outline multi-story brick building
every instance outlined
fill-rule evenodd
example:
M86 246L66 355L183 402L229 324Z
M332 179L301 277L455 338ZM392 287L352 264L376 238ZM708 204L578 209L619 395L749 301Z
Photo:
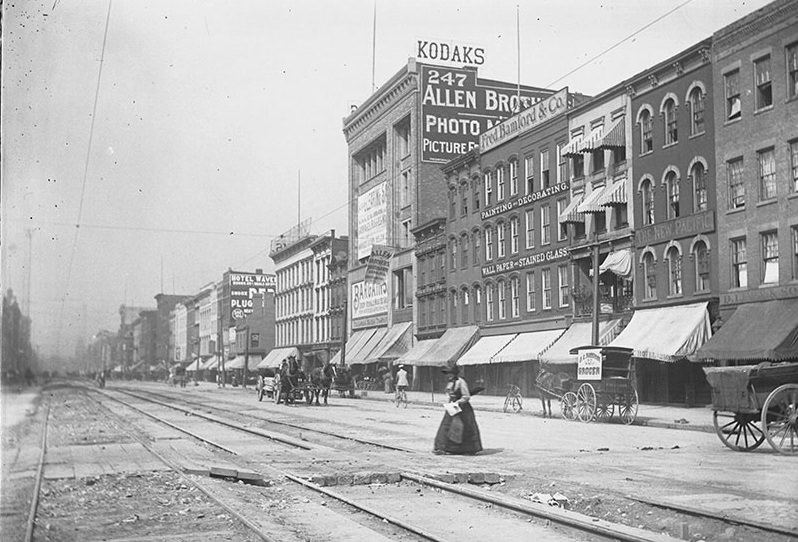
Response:
M340 274L336 272L342 261L346 261L346 252L348 248L348 240L347 236L337 237L334 229L329 232L321 235L309 246L313 253L313 305L314 309L313 324L313 365L321 367L330 360L341 348L342 329L345 324L345 315L341 309L340 293L345 295L345 288L341 288Z

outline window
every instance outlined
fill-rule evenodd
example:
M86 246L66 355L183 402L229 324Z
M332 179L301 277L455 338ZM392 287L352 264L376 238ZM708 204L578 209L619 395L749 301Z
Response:
M461 201L461 216L465 217L468 213L468 192L467 185L462 185L460 189Z
M541 207L541 244L544 245L551 243L550 230L550 208L549 204Z
M567 265L560 265L558 268L558 273L559 293L560 307L567 307L570 305L569 288L569 284L568 269Z
M482 318L482 312L481 314L482 306L482 291L480 285L474 285L474 322L481 322Z
M485 247L486 261L489 261L493 259L493 229L489 226L485 228L485 238L486 242Z
M433 298L433 299L430 300L430 325L435 325L437 324L436 315L436 306L437 300Z
M776 185L775 158L774 149L770 148L757 153L759 173L760 201L772 199L776 197Z
M729 187L729 209L745 208L745 190L743 174L743 159L740 158L727 162L727 172Z
M694 196L694 208L695 212L704 211L708 208L706 171L703 164L699 160L692 166L690 175L693 186Z
M526 194L532 194L534 191L534 159L532 155L525 157L525 164L526 186Z
M501 258L505 257L505 234L506 230L505 223L498 223L496 229L497 233L497 257Z
M505 198L505 172L503 167L498 167L495 173L497 181L497 201L503 201Z
M600 212L592 213L594 224L594 231L602 233L607 231L606 214L605 210Z
M461 308L462 314L462 323L465 324L468 322L469 312L469 293L467 289L463 289L461 292L462 303L461 304L462 310Z
M473 186L472 187L474 207L475 211L476 210L480 209L480 204L481 186L478 178L472 181Z
M385 170L385 160L384 160L386 149L385 136L373 144L367 149L358 154L355 159L360 171L361 182L364 182L381 173Z
M400 207L407 207L410 203L410 187L411 183L410 178L410 172L409 170L402 173L402 186L400 194Z
M516 318L520 315L519 282L518 277L512 277L510 282L511 298L511 317Z
M469 241L468 234L464 233L461 237L461 267L464 268L468 265L468 255Z
M510 191L510 195L514 196L518 194L519 187L518 180L518 161L514 159L509 162Z
M519 222L518 217L512 217L510 221L511 245L511 254L517 254L519 251Z
M525 214L526 220L526 245L525 245L527 249L534 248L535 244L534 237L535 228L535 224L534 209L528 209Z
M599 172L604 170L605 166L605 154L604 149L596 149L592 151L592 172L594 173Z
M397 126L396 130L399 155L400 157L404 157L410 154L410 126L409 121Z
M798 279L798 226L793 226L791 230L792 244L792 280Z
M424 328L427 324L427 307L426 300L421 299L419 303L419 327ZM336 337L340 337L340 334L336 333Z
M654 190L652 185L652 181L647 179L642 182L641 187L641 193L643 213L643 225L649 225L654 224L655 220L654 209Z
M535 281L534 272L528 272L525 277L526 281L526 306L527 312L532 312L536 310L535 293Z
M640 117L641 137L641 154L645 154L653 151L653 117L648 109L641 111Z
M506 284L503 280L498 282L498 319L502 320L506 319Z
M787 85L787 93L788 99L792 99L798 97L798 43L794 43L786 48Z
M485 192L485 206L487 207L493 204L493 199L492 176L491 172L487 172L484 174Z
M446 275L445 272L446 271L445 266L445 255L443 250L437 254L438 262L438 267L440 271L438 278L440 279L444 279Z
M705 102L705 93L701 88L697 87L690 92L689 101L691 112L691 135L697 135L703 133L705 130L704 120Z
M407 247L411 246L413 236L412 235L412 219L407 219L402 222L402 237L401 239L402 247Z
M724 75L724 82L726 106L726 117L727 121L737 120L737 119L741 118L741 103L739 81L739 70L734 70Z
M696 277L695 292L705 292L710 290L710 262L709 255L706 244L702 241L698 241L694 246L693 253L695 264L695 275Z
M643 263L645 279L645 283L644 300L652 300L656 299L657 285L657 281L654 257L652 253L648 252L643 256Z
M556 148L557 172L557 183L561 183L565 181L566 177L566 170L567 162L565 158L562 154L562 145L557 143Z
M550 185L549 166L549 150L545 150L540 153L541 180L541 190L547 189Z
M677 143L678 141L677 118L677 109L675 101L673 99L669 99L665 102L663 110L665 127L664 141L666 146Z
M747 267L746 244L745 239L735 239L731 241L732 271L732 286L739 288L747 288Z
M457 263L457 239L450 239L450 270L455 270Z
M449 190L449 219L452 220L456 217L456 190Z
M798 141L790 142L789 153L790 153L791 175L791 183L793 192L798 192Z
M457 298L458 296L456 290L452 290L449 295L450 304L449 311L449 322L452 326L457 324Z
M414 298L414 289L412 285L412 267L406 267L393 272L394 307L398 309L412 307Z
M677 296L682 294L682 266L681 255L676 247L671 247L667 252L666 258L668 259L669 279L669 296Z
M578 179L584 177L584 156L581 154L577 154L575 155L571 155L571 179Z
M756 109L759 110L769 107L773 105L773 100L771 74L771 66L770 55L758 59L754 62L754 66L756 93Z
M567 240L568 232L567 223L563 223L559 221L559 217L563 214L567 206L566 198L562 198L557 201L557 211L556 218L559 225L558 232L558 241L562 241Z
M668 191L668 219L678 218L680 215L680 193L679 180L677 177L675 172L671 171L667 173L665 180L666 187Z
M542 309L551 309L552 305L551 279L550 274L550 269L541 269L542 287L543 296L542 305Z
M494 285L489 283L486 287L486 320L490 322L494 320L494 306L493 302L494 296Z
M472 253L473 257L473 264L477 266L480 262L481 239L481 235L479 231L472 232L473 249Z
M767 284L778 283L779 279L779 258L778 235L776 231L772 231L761 234L763 264L762 283Z

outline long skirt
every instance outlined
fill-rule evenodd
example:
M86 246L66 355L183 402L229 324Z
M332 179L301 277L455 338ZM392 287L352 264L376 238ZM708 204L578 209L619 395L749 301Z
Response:
M476 422L473 407L467 402L461 405L462 411L454 417L445 412L437 432L434 444L434 450L438 452L443 452L453 454L474 454L483 450L482 446L480 432ZM458 442L450 437L454 436L451 431L452 423L455 417L459 418L463 425L462 436L462 441Z

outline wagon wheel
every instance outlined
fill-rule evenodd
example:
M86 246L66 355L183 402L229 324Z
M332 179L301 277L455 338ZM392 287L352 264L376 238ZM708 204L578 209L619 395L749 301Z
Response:
M765 437L771 446L777 451L783 454L790 455L798 455L798 384L786 384L776 388L766 399L762 412L761 423L765 433Z
M594 419L596 411L596 394L592 385L584 382L578 389L576 394L577 400L577 416L580 421L587 423Z
M614 404L610 401L608 401L608 397L605 395L598 395L595 416L595 421L604 422L608 421L612 417L614 413Z
M621 399L618 406L619 408L619 415L625 424L630 425L635 421L638 410L638 396L637 391L633 388L630 393L624 394Z
M560 405L562 417L570 421L577 419L577 397L575 393L569 391L562 396L560 400Z
M713 411L713 421L716 432L723 443L732 450L739 451L751 451L760 446L765 439L765 435L761 428L757 425L759 421L756 414L746 413L733 413L727 412Z

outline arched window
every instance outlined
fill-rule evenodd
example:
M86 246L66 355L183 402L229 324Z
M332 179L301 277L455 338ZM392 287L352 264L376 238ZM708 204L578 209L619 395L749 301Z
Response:
M648 109L645 109L640 112L639 116L641 149L641 154L645 154L653 151L653 117L651 113Z
M509 161L510 194L512 196L517 195L519 191L518 172L518 160L514 158Z
M680 215L680 192L679 179L676 172L670 170L666 175L664 180L666 189L668 194L668 219L678 218Z
M455 270L457 265L457 239L453 237L450 241L450 270Z
M477 323L481 322L482 318L482 291L481 286L477 284L473 288L473 299L474 301L473 306L474 322Z
M490 262L493 258L493 229L489 226L485 226L485 260Z
M652 181L649 179L644 179L641 184L641 193L643 217L643 225L649 225L654 224L655 220L654 207L654 189Z
M709 254L706 243L703 241L697 241L693 248L693 255L695 263L695 274L696 278L695 289L696 292L704 292L710 290L710 263Z
M494 320L494 284L486 284L486 320L490 322Z
M504 167L500 165L496 170L497 190L497 201L503 201L505 197L505 174Z
M695 212L707 210L708 204L706 170L703 163L697 160L692 166L690 172L690 176L693 187L693 192L694 208Z
M493 204L493 177L492 172L488 171L484 173L485 196L485 206L488 207Z
M689 101L691 113L691 135L697 135L703 133L705 130L704 120L705 100L705 92L701 87L696 85L689 94Z
M513 216L510 221L511 250L511 254L517 254L519 251L519 221L517 216Z
M450 301L449 318L449 322L452 326L457 325L457 320L458 314L457 307L458 295L456 290L451 290L449 296Z
M677 247L671 246L666 253L666 257L668 261L669 281L669 295L672 296L682 295L682 264L681 255Z
M463 233L460 240L461 246L461 267L464 268L468 265L468 261L469 239L467 233Z
M456 192L453 188L449 192L449 219L454 219L456 215Z
M468 188L467 183L463 183L460 188L461 204L461 216L467 216L469 208L468 205Z
M464 287L461 290L461 306L462 320L462 324L468 323L469 316L469 312L470 298L468 289Z
M482 186L479 177L477 177L472 180L473 204L474 210L480 209L480 205Z
M477 230L477 231L472 232L472 249L473 265L477 265L480 263L481 255L481 232Z
M675 101L672 99L668 99L664 104L663 108L665 136L664 140L666 146L673 144L678 142L677 119L677 110Z
M519 280L517 276L511 278L510 286L511 294L511 316L515 318L519 317L520 313L520 303Z
M644 299L649 300L653 300L657 298L657 281L654 255L650 252L643 255L643 270L645 278Z
M506 228L504 222L499 222L496 227L497 237L497 257L501 258L505 257L506 248L505 243L505 238Z
M498 318L502 320L506 319L506 283L504 280L500 280L497 285L498 289Z

